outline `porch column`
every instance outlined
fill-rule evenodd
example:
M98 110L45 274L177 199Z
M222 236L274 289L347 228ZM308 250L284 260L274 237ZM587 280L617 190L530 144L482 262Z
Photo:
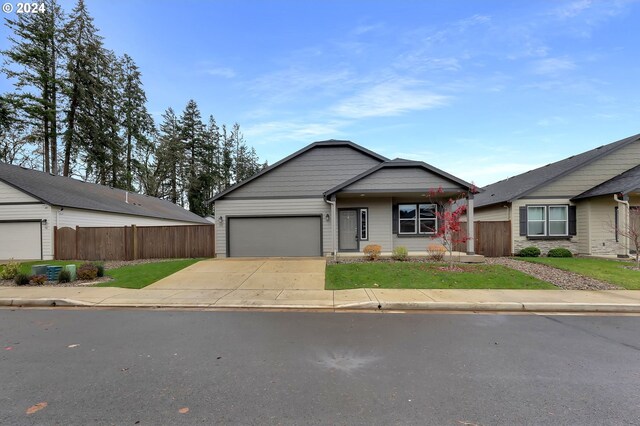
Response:
M467 255L474 255L475 253L474 244L475 246L474 225L474 197L473 193L469 192L467 198L467 235L468 239L466 243L467 245Z
M618 227L622 232L618 232L618 241L619 241L617 253L617 258L628 258L629 256L630 240L628 234L630 220L629 213L629 195L624 195L618 202Z

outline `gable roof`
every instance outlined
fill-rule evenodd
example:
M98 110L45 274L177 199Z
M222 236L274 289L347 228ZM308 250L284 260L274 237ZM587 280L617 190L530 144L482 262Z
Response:
M460 186L469 190L475 189L474 185L471 184L424 162L396 158L396 159L386 161L332 188L323 194L328 197L373 174L382 169L397 168L418 168L432 173L442 177Z
M484 192L475 197L476 207L480 207L507 202L511 202L530 193L544 185L554 181L586 165L634 142L640 140L640 134L632 136L570 157L501 181L486 186Z
M330 140L320 141L314 142L301 149L277 162L265 168L259 172L245 180L234 185L215 195L209 202L212 202L221 198L252 181L266 174L288 162L315 148L324 147L349 147L363 154L373 158L381 162L389 160L387 158L350 141L344 140L336 140L332 139Z
M112 188L103 185L88 183L68 177L56 176L46 173L0 162L0 181L5 183L47 204L56 206L155 218L189 222L207 224L211 224L203 218L166 200Z
M605 195L609 195L619 193L626 194L640 190L640 165L638 165L578 195L571 200L576 200Z

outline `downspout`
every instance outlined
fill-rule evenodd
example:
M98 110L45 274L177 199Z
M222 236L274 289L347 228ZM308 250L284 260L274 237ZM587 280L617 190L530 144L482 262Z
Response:
M614 200L618 203L624 205L624 223L623 225L625 228L628 227L629 221L629 202L621 199L618 196L618 194L614 194ZM624 241L623 245L624 251L624 255L618 255L618 257L629 257L629 240L627 236L621 235ZM618 226L621 227L620 221L618 221ZM617 228L615 232L618 232ZM620 208L618 211L620 212Z
M331 227L332 233L331 231L332 237L331 236L332 246L332 251L334 263L337 259L336 249L335 232L335 223L336 205L336 201L332 201L328 199L326 195L324 197L324 201L331 205Z

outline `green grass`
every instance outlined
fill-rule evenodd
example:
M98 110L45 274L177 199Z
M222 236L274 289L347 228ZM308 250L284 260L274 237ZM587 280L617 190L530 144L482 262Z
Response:
M182 259L168 261L125 266L118 268L105 270L105 275L112 277L112 281L101 283L96 286L100 287L116 287L138 289L145 287L163 278L176 272L201 260L202 259ZM84 261L41 261L25 262L21 264L21 272L30 274L32 265L38 264L57 265L65 265L74 264L78 266L86 262ZM4 267L0 265L0 270Z
M328 265L326 269L326 289L331 290L362 288L376 288L399 289L413 288L422 289L558 289L552 284L542 281L520 272L498 265L459 265L465 272L456 272L439 270L446 264L420 263L394 263L372 262L370 263L357 263Z
M548 258L520 258L520 260L543 264L579 274L620 286L626 289L633 290L640 290L640 271L626 268L630 266L634 266L634 262L623 261L619 261L611 259L585 258Z
M138 289L145 287L159 280L191 265L202 259L184 259L182 260L174 260L170 261L126 266L119 268L107 270L105 274L113 278L113 281L98 284L99 287L116 287Z

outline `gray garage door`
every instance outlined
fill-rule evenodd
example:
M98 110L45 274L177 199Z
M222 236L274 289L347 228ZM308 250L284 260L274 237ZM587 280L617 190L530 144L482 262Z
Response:
M229 240L228 257L291 257L322 256L321 220L320 216L305 216L303 217L253 217L229 218L227 234Z

